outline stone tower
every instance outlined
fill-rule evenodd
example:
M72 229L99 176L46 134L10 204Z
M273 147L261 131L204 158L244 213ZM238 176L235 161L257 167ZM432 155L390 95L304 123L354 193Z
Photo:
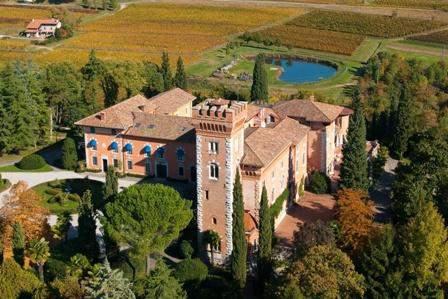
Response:
M193 124L196 130L197 180L197 216L199 248L206 248L202 241L203 233L211 229L219 234L221 242L213 254L215 262L223 264L232 251L232 229L233 189L235 173L244 153L244 125L247 115L247 104L243 102L230 101L222 99L210 99L193 108ZM206 252L210 253L209 247Z

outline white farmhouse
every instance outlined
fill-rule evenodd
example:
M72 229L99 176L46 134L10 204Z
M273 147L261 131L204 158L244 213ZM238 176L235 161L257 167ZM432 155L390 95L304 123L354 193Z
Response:
M50 19L32 19L32 20L27 26L25 32L26 37L31 38L45 38L50 37L55 35L56 29L57 29L61 28L62 24L61 23L58 19L52 18Z

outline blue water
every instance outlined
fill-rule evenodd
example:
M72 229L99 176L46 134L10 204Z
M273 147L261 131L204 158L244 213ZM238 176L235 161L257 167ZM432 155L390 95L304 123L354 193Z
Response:
M278 67L282 67L283 71L278 80L289 83L307 83L316 82L321 80L326 79L334 75L337 71L337 69L333 67L326 64L315 62L306 61L297 59L276 59L268 62Z

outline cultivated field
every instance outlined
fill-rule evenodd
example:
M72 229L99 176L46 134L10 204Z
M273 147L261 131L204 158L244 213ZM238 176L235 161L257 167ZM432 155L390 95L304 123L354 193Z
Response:
M282 44L289 47L316 50L333 53L347 55L351 55L364 40L364 36L354 34L307 28L297 26L290 24L292 25L283 25L270 28L259 33L262 35L274 39L278 39Z
M436 9L441 10L448 11L448 1L446 0L375 0L374 3L376 5L385 6L402 7L406 7L426 9Z
M206 50L227 42L229 36L281 20L298 14L302 11L294 8L277 8L273 7L265 8L231 7L191 5L162 4L144 4L140 5L132 5L111 16L107 16L80 26L77 36L66 41L51 52L38 56L38 61L60 61L71 60L78 64L85 63L90 49L95 49L99 57L103 59L136 60L147 60L158 62L162 51L167 50L173 56L181 55L187 63L195 60Z
M420 20L408 18L374 15L343 12L319 11L314 11L299 17L289 23L296 26L318 29L350 33L387 38L398 37L438 28L447 24L441 22L425 20Z
M30 45L29 41L24 40L4 39L0 39L0 65L2 61L19 60L25 60L31 58L31 54L25 49Z
M26 26L32 19L47 18L51 17L53 13L61 14L62 11L56 8L53 10L49 8L21 7L7 6L0 6L0 35L16 35L20 32L24 30ZM80 12L66 12L72 20L81 18L86 15L86 13Z
M448 30L443 30L445 31L441 31L425 35L421 35L413 37L411 38L414 40L422 41L427 42L437 43L444 44L448 45Z

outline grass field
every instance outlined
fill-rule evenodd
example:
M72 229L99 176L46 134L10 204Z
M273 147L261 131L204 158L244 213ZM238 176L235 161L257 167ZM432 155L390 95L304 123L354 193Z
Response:
M299 17L288 23L289 24L302 27L350 33L370 36L387 38L398 37L426 31L444 26L447 23L425 20L426 21L409 18L395 17L343 12L319 11L313 11Z
M181 55L186 63L196 60L206 50L227 42L229 36L284 19L298 14L302 11L294 8L277 8L273 7L265 8L231 7L188 5L164 4L142 4L131 6L110 16L106 16L95 21L89 22L80 26L78 34L60 45L53 51L38 56L38 61L62 61L71 60L79 65L85 63L90 49L96 49L98 56L103 59L134 60L149 60L158 63L162 51L167 50L173 56Z
M444 30L444 31L435 32L430 34L425 35L421 35L413 37L410 39L426 42L435 43L448 45L448 30Z

